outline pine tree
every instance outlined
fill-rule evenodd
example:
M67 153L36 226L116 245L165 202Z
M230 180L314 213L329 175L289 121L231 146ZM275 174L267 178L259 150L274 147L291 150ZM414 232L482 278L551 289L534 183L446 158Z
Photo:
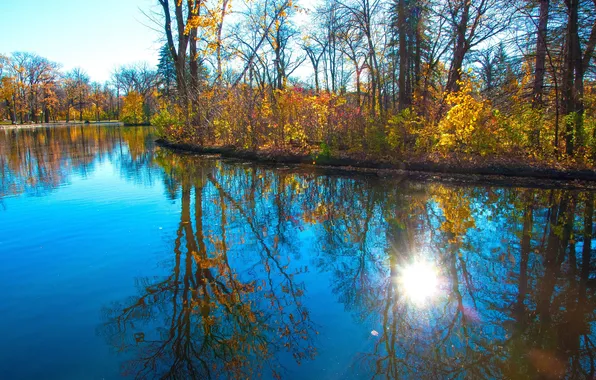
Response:
M168 46L164 45L160 50L159 57L159 62L157 68L159 87L160 89L167 98L173 95L173 90L175 89L176 81L176 71L175 67L174 62L170 53L169 54Z

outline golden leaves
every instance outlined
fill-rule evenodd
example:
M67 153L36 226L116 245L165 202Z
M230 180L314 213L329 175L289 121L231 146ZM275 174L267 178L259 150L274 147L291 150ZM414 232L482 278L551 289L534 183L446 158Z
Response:
M144 100L142 95L135 91L131 91L129 94L124 97L121 117L123 122L130 124L141 124L144 120L144 115L143 108Z
M460 243L469 229L475 227L475 220L472 214L470 200L468 197L462 197L457 190L440 185L436 185L433 198L441 209L443 214L444 219L440 226L441 230L449 234L451 243Z
M475 95L475 84L470 80L459 81L460 90L456 92L450 92L446 97L446 102L452 107L438 125L439 140L438 143L438 149L445 152L454 150L468 152L470 151L470 145L474 144L475 131L479 126L479 122L482 117L487 111L485 102L477 99Z

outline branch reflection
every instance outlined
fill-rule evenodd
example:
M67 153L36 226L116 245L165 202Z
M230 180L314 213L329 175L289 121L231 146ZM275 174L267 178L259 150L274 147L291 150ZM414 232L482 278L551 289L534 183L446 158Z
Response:
M139 294L126 302L114 305L105 311L106 320L101 331L116 349L133 354L134 358L125 364L125 372L139 378L153 377L166 378L250 378L264 372L275 378L284 374L284 363L291 359L299 363L315 356L313 338L316 332L307 309L303 304L304 284L298 281L300 269L292 266L291 257L286 255L290 247L281 242L291 240L280 225L286 221L282 218L275 220L273 214L284 215L284 210L276 208L280 203L261 200L263 182L250 170L232 175L218 169L215 161L199 159L186 155L176 155L160 149L157 160L166 172L166 183L171 195L177 194L181 207L179 225L173 245L173 259L168 276L160 280L144 279L138 281Z

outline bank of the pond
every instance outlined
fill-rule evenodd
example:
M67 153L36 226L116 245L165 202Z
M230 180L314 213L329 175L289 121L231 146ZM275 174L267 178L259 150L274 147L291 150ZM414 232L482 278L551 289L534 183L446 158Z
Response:
M479 182L503 185L541 187L591 188L596 189L596 170L590 169L564 168L550 167L544 164L536 163L530 164L512 159L508 161L495 162L485 158L473 160L459 157L435 159L400 161L381 160L364 156L347 155L326 157L280 150L246 150L231 146L201 146L192 144L171 142L164 139L155 140L158 145L171 149L202 154L215 154L223 157L243 159L272 164L293 164L313 166L325 170L373 174L385 177L390 176L406 176L418 179L434 179L451 180L459 182Z

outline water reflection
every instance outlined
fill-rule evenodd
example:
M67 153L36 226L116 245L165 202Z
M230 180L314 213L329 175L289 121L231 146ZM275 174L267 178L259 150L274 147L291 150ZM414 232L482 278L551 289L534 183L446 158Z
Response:
M293 368L284 353L301 362L306 359L318 360L315 326L331 322L310 320L308 306L331 301L305 297L316 281L327 281L347 313L333 315L336 319L355 318L358 324L372 326L375 342L371 350L361 352L360 347L334 347L358 355L360 368L367 368L367 377L414 378L591 378L594 374L594 249L593 238L594 193L560 190L512 189L473 187L449 187L438 184L389 183L363 178L354 179L260 168L159 151L156 159L163 168L170 197L181 201L180 225L173 244L174 262L168 279L140 281L140 296L109 309L106 325L111 343L136 352L137 359L128 363L127 370L141 377L249 377L259 373L274 377L292 375L283 368ZM312 245L305 258L299 245ZM313 268L321 277L304 277ZM143 343L134 338L143 333Z
M264 373L276 378L282 375L285 366L282 354L290 354L297 363L315 356L313 341L316 330L302 299L305 295L305 285L300 279L301 268L294 267L285 244L276 233L283 221L278 218L276 224L262 212L274 211L264 208L270 199L265 199L258 178L251 172L238 173L231 185L229 175L220 176L214 161L204 161L159 150L157 160L167 173L165 180L171 194L178 193L181 208L179 225L174 242L169 276L160 280L145 279L139 280L139 294L126 302L116 304L105 310L107 321L101 331L112 345L123 351L134 351L136 358L125 364L125 372L137 377L184 378L251 378ZM237 189L237 181L251 184L249 188Z
M458 186L320 174L304 168L274 168L176 153L155 147L147 129L78 127L0 132L0 198L21 193L39 195L70 182L73 174L93 173L98 162L111 161L118 175L140 186L162 183L166 198L175 204L176 225L167 233L158 271L153 262L135 270L137 292L128 299L114 296L114 303L103 305L98 333L119 355L124 374L140 378L173 378L326 377L321 370L336 364L348 368L340 377L441 379L445 378L588 379L595 377L596 264L594 234L594 193L574 190ZM345 327L351 343L342 345L329 332L335 324Z
M148 128L127 128L77 125L77 126L42 127L29 129L10 129L0 130L0 202L4 197L21 194L34 195L42 195L70 182L73 173L84 177L94 171L96 165L104 160L117 161L124 176L137 181L150 171L153 147L153 139Z
M564 376L580 379L594 377L594 301L590 285L593 281L593 194L563 191L445 188L437 184L430 187L429 199L420 210L427 223L408 230L412 234L427 235L430 248L441 265L441 272L450 283L448 296L435 298L432 310L418 310L398 297L400 291L408 293L407 284L387 281L387 287L372 317L383 327L375 351L364 355L375 375L395 377L454 378L557 378Z

